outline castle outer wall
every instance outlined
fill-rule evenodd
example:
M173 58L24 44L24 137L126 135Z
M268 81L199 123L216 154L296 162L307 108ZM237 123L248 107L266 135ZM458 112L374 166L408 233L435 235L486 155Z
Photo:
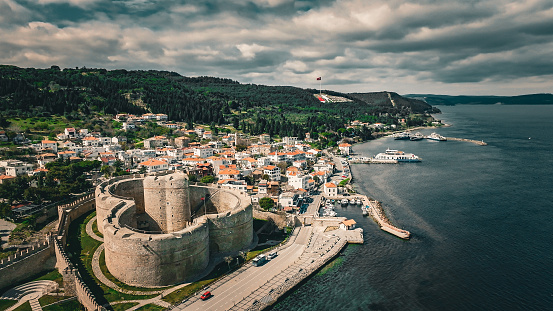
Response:
M235 191L211 187L189 186L187 180L183 181L179 173L164 176L118 180L111 185L112 194L98 187L96 194L98 222L104 236L106 264L110 272L119 280L130 285L139 286L164 286L189 281L204 271L208 264L210 257L218 253L233 253L246 248L251 244L253 237L253 223L251 202L248 195ZM163 210L164 206L172 205L171 209L166 209L165 215L170 217L176 215L183 221L184 226L172 224L174 232L154 233L136 229L136 220L141 208L135 202L134 197L140 197L140 193L133 189L144 189L143 202L146 214L150 208ZM132 189L132 196L121 189ZM199 212L193 220L191 215L195 211ZM204 206L201 197L208 198ZM204 210L208 210L208 216L202 214ZM138 182L143 182L143 187L137 186ZM172 228L168 226L163 231L168 231ZM148 215L154 219L153 214Z

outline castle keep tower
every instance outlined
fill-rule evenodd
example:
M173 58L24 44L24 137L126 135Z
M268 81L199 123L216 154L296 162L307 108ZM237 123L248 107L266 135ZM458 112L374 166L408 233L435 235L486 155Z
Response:
M98 227L104 236L106 266L114 277L125 283L136 286L164 286L188 281L204 271L213 255L220 253L230 253L245 249L251 244L253 237L253 221L251 201L247 194L237 191L201 186L190 186L186 174L178 172L171 174L159 174L145 178L140 175L115 178L98 186L96 190L96 204Z
M166 233L178 231L186 227L191 221L191 213L190 206L188 180L185 174L181 172L164 176L151 176L144 179L144 200L145 213L150 217L150 230L159 231Z

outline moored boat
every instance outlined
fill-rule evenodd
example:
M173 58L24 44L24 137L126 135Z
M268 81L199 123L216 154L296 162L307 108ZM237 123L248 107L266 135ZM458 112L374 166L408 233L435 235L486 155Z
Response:
M390 149L387 149L385 153L380 153L375 156L374 159L378 161L382 161L395 160L399 162L420 162L421 160L419 157L411 153L406 153L402 151Z
M426 139L438 141L447 141L447 138L443 136L436 133L433 133L425 137Z
M416 133L410 136L410 140L413 141L418 141L423 139L425 137L419 132Z
M409 140L410 138L410 133L406 132L400 132L402 133L397 133L393 135L394 140Z

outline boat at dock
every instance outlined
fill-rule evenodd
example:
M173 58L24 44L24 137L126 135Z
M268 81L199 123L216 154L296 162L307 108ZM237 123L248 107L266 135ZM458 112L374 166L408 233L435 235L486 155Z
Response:
M383 161L394 160L400 162L420 162L421 160L419 157L411 153L406 153L402 151L390 149L387 149L385 153L380 153L375 156L374 159L378 161Z
M341 202L342 205L347 205L349 203L348 199L342 199Z
M393 135L394 140L409 140L410 138L410 133L406 132L403 132L394 134Z
M353 205L357 204L356 203L355 199L350 199L349 202L349 204Z
M447 138L443 136L436 133L433 133L425 137L426 139L438 141L447 141Z
M357 205L361 205L362 203L360 199L356 199L356 203Z
M362 208L362 215L364 216L368 216L369 212L368 209L370 208L367 206L363 207Z
M410 140L413 141L418 141L423 139L425 137L419 132L416 133L410 136Z

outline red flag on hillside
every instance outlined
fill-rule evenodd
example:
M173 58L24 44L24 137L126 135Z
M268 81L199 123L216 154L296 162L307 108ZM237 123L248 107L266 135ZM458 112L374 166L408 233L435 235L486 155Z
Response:
M322 77L317 77L316 81L317 80L322 80Z

